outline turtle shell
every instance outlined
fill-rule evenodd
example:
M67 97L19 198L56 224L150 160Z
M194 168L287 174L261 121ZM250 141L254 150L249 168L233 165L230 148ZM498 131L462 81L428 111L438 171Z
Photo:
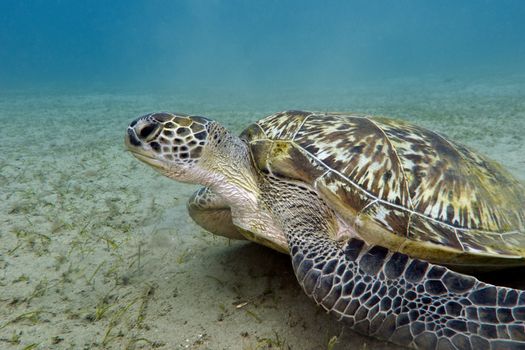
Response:
M350 227L369 243L382 245L418 258L451 265L478 266L509 266L525 264L525 187L499 164L433 131L402 121L356 114L315 113L299 111L287 111L264 118L248 127L241 136L250 146L254 164L263 172L279 177L301 181L315 189Z

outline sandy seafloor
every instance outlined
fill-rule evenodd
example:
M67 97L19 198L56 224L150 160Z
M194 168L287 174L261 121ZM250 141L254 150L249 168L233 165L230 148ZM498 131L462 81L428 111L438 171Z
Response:
M160 175L135 159L124 150L123 137L127 124L134 118L150 111L176 111L213 117L238 133L251 121L280 110L298 109L365 112L403 118L444 133L500 161L521 180L525 180L525 76L511 79L470 80L434 79L424 83L412 80L371 84L366 87L343 90L320 89L313 84L305 94L293 90L272 94L216 94L212 89L206 94L149 94L17 92L1 92L0 98L0 349L329 349L330 339L338 339L333 349L393 349L392 345L356 334L333 319L306 297L296 282L288 257L255 244L215 237L194 224L187 214L184 204L196 187L177 183ZM482 277L510 286L525 286L523 270Z

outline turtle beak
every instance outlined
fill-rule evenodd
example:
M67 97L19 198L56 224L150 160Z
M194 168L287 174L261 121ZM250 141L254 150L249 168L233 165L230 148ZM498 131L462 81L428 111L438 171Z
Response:
M142 143L138 138L133 128L129 127L128 127L127 131L127 135L125 137L125 144L128 149L132 149L134 147L139 147L143 144Z
M125 138L125 145L127 149L134 157L143 162L155 168L160 169L165 169L165 164L161 160L155 157L152 153L147 151L144 147L143 143L138 140L136 136L128 130L128 134Z
M153 151L150 142L156 138L161 131L162 127L160 123L145 116L132 121L128 128L124 140L127 150L131 152L135 157L144 162L155 167L161 167L161 162Z

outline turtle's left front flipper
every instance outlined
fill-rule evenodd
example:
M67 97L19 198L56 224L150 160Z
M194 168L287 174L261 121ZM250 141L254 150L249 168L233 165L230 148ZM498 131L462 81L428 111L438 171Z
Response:
M292 236L290 240L293 268L300 283L307 294L328 311L345 321L357 331L402 345L423 349L525 349L525 292L486 284L472 277L457 273L443 267L408 257L404 254L391 252L380 246L368 246L360 239L352 239L341 248L310 249L303 233L297 230L302 238ZM316 237L315 241L320 245L334 244Z
M302 187L293 187L289 184L280 188L277 196L270 198L273 214L287 236L295 274L304 291L325 309L345 321L357 331L399 344L419 349L525 349L525 292L486 284L472 277L454 272L444 267L415 259L379 246L368 246L362 240L355 238L342 245L330 239L335 217L333 213L314 192Z

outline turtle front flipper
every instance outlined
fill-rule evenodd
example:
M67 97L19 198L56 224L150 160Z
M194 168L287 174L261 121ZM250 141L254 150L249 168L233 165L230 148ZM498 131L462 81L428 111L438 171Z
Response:
M321 242L315 237L317 244L326 244L325 249L311 250L305 242L305 233L300 231L300 238L291 236L290 244L294 271L305 292L324 308L346 322L357 331L399 344L420 349L525 349L525 292L486 284L472 277L457 273L443 267L408 257L400 253L393 253L380 246L368 246L360 239L353 239L339 249L329 242Z
M325 309L347 323L357 331L402 345L422 349L525 349L525 292L486 284L472 277L454 272L444 267L415 259L379 246L369 246L362 240L354 237L342 245L329 238L331 230L337 220L333 213L312 190L291 184L283 186L275 182L270 189L273 194L266 199L272 206L272 213L287 236L294 271L304 291Z
M208 187L202 187L193 194L188 201L187 206L190 216L197 224L213 234L220 235L232 239L237 239L242 240L246 239L239 231L232 221L231 209L225 201Z

